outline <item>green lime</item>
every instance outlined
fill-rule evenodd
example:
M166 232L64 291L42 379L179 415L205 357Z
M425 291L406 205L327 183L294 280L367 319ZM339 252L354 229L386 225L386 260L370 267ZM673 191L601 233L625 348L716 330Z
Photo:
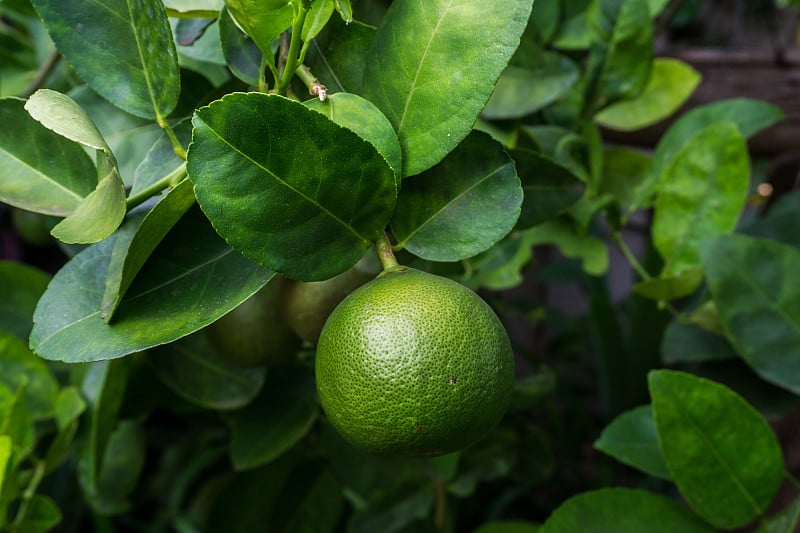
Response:
M335 428L353 445L377 454L415 456L430 456L448 453L467 446L483 437L498 424L509 404L514 384L514 360L508 336L497 316L483 300L467 288L451 280L412 269L403 268L384 274L353 292L333 312L324 326L317 348L316 365L317 388L324 411Z
M275 278L239 306L210 325L206 330L207 337L215 348L230 362L236 365L246 367L280 363L290 360L295 354L300 345L301 341L288 326L280 309L281 285L286 281L281 278Z

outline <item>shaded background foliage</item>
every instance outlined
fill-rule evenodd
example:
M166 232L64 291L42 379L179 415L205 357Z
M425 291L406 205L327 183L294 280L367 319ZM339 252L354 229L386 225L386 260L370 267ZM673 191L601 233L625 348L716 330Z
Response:
M790 473L797 474L800 319L798 284L796 164L791 126L798 118L759 101L739 100L695 108L717 97L703 64L689 65L698 47L725 45L729 51L764 52L768 64L793 66L796 14L790 2L740 1L640 1L537 0L521 45L508 64L493 65L500 76L491 99L464 106L481 113L474 130L471 124L437 156L399 169L396 142L406 157L427 144L414 129L399 141L379 127L369 133L344 125L375 146L370 152L354 134L351 143L370 153L387 189L409 174L403 185L390 226L404 262L457 279L482 293L502 316L512 335L519 369L513 404L502 425L487 438L458 454L427 460L389 460L366 456L346 445L326 423L316 402L311 371L314 347L304 344L291 365L267 369L231 367L197 332L182 339L167 327L138 344L109 338L101 359L124 354L124 359L80 362L92 332L66 335L51 350L41 341L62 324L30 337L33 350L44 358L72 360L69 364L35 358L27 347L34 309L51 276L60 271L39 314L80 300L74 279L103 286L112 248L124 244L128 254L112 292L93 296L107 321L148 316L150 306L126 307L123 298L161 282L165 265L186 261L181 242L202 242L199 258L226 248L184 187L129 212L128 224L95 246L91 264L67 263L82 245L58 243L47 234L61 220L1 204L0 332L0 463L5 464L0 509L21 518L17 531L257 531L263 529L293 531L577 531L591 523L594 531L699 530L741 528L793 532L800 506ZM270 72L260 80L261 53L286 27L244 29L253 36L263 30L260 48L212 1L166 1L180 68L180 99L160 90L154 106L110 104L82 83L93 74L61 60L27 1L2 1L0 96L28 96L39 86L67 93L96 123L100 141L85 129L71 134L109 174L109 191L123 182L130 198L182 165L153 119L181 118L228 93L281 82ZM391 2L352 1L354 22L346 23L346 2L309 44L306 63L329 89L334 104L401 128L381 96L392 92L394 69L363 61ZM208 310L198 301L196 325L174 320L173 326L187 334L223 315L272 278L270 268L289 274L275 258L260 256L253 241L233 228L245 256L227 255L231 287L216 287L227 302ZM451 208L458 233L446 217L418 232L424 204L443 194L425 184L449 182L455 195L481 182L474 200L508 189L518 176L523 194L500 194L506 202L521 201L520 219L504 220L488 205L487 227L464 223L465 214ZM199 150L188 166L206 216L231 199L205 175L219 171ZM354 243L334 254L342 264L299 263L293 277L322 280L345 269L364 253ZM223 131L232 106L252 97L229 97L197 114L193 125ZM173 123L178 145L187 147L192 124ZM478 156L500 172L495 183L469 158ZM21 105L4 100L9 118L27 116ZM361 94L381 110L346 100L345 93ZM304 100L309 90L295 79L289 89ZM419 106L420 115L436 105L435 94ZM724 96L770 97L759 90ZM288 114L312 116L286 102ZM28 459L12 466L10 450ZM135 239L137 229L158 239ZM367 219L365 234L381 225Z

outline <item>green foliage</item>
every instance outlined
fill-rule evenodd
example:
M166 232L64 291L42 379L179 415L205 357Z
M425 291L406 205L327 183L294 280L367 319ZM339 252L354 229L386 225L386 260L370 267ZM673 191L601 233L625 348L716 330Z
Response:
M800 406L799 193L781 194L764 207L746 141L784 117L776 106L748 99L717 101L672 117L700 83L700 74L680 60L654 57L654 39L671 11L666 0L393 0L0 0L0 476L0 531L172 531L447 532L709 531L739 528L769 533L793 532L800 521L797 474L777 436ZM396 261L479 289L509 330L518 368L511 404L499 427L474 445L435 459L381 458L354 449L336 433L319 404L314 379L315 346L323 323L338 302L377 274L379 257L386 270ZM653 150L606 142L607 131L632 132L671 119ZM271 294L267 307L253 311L253 297Z

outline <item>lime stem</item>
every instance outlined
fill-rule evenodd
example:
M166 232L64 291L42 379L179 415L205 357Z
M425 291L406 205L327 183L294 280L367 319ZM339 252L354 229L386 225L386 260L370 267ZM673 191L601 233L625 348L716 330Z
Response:
M436 501L434 513L434 525L439 530L444 530L446 519L446 513L447 495L445 483L441 481L435 483L436 491Z
M399 265L393 253L391 244L385 231L379 235L376 241L376 249L384 271L387 271L398 267Z
M284 95L298 66L298 54L301 43L301 35L307 12L305 5L300 5L299 11L295 16L292 26L290 42L286 59L286 64L281 75L281 79L277 82L275 91L277 94Z
M183 162L180 166L159 180L135 195L129 197L126 202L128 211L143 203L151 197L160 193L166 188L175 186L186 177L186 162Z
M186 152L182 146L175 133L166 120L159 116L157 119L157 123L166 134L171 141L174 153L181 159L186 160L187 157Z
M21 496L21 501L14 520L10 531L15 532L20 530L27 513L30 501L34 496L38 487L44 476L46 465L45 461L36 461L35 467L31 479Z
M296 73L298 76L308 88L311 95L319 98L323 102L327 97L327 89L325 85L321 84L306 65L302 64L297 67Z

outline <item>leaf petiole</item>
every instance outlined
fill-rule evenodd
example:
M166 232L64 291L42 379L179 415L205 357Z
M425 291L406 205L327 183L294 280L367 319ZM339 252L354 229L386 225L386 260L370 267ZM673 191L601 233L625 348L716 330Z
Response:
M291 38L286 59L286 64L281 74L280 80L277 82L275 92L278 94L284 95L294 74L298 67L298 55L300 47L302 31L308 10L304 3L301 3L293 21L291 32Z
M383 231L378 237L375 244L378 255L383 268L384 272L396 269L399 265L392 250L392 246L385 231Z
M157 119L157 123L162 130L166 133L170 140L172 144L174 153L179 157L184 160L186 160L186 153L185 151L173 130L165 119L159 116Z
M185 178L187 174L186 169L186 162L183 162L180 166L159 180L135 195L128 198L126 202L128 212L155 195L161 193L164 189L173 187Z

